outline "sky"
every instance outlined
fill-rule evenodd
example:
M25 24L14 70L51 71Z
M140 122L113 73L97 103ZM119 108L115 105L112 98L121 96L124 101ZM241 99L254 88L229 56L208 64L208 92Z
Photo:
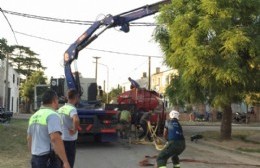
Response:
M135 79L139 79L145 71L148 74L148 56L156 56L161 58L151 57L151 74L155 73L156 67L161 67L162 71L168 68L163 65L163 55L160 49L159 44L155 42L152 36L155 27L151 26L130 26L130 32L126 33L118 30L118 28L111 28L107 30L94 41L79 53L77 64L78 71L86 78L95 78L95 59L92 57L99 57L98 62L98 85L103 85L103 80L108 81L108 86L110 89L118 84L122 84L128 82L128 77ZM5 38L9 45L16 45L16 37L18 44L23 46L30 47L30 49L39 55L38 57L46 68L45 74L48 78L53 77L64 77L63 64L63 54L74 41L90 27L89 25L80 25L46 21L13 15L5 13L15 33L14 35L2 13L0 15L0 38ZM62 19L66 19L88 21L94 21L102 19L107 14L115 15L149 4L155 3L161 0L92 0L46 0L42 1L28 0L0 0L0 7L4 10L28 14ZM134 21L137 22L145 22L154 23L156 14ZM113 51L121 53L137 54L146 55L147 57L141 57L124 54L115 54L108 51ZM64 43L64 44L57 43L52 41ZM104 52L97 50L104 50Z

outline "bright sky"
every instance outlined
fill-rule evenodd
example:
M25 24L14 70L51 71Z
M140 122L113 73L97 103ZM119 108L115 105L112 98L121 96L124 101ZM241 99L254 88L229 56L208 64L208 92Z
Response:
M132 26L129 33L122 32L115 28L107 30L93 42L79 53L78 62L78 70L82 73L83 77L95 78L95 71L94 56L102 57L97 61L101 64L98 67L98 84L103 86L103 81L109 79L109 84L110 88L128 81L127 78L139 79L144 71L148 73L148 57L141 57L97 51L92 49L102 50L145 55L150 56L163 56L157 43L153 40L152 35L155 27L139 26ZM30 49L38 54L44 66L47 67L45 73L48 78L52 77L59 77L64 76L63 67L63 54L70 45L60 44L45 40L28 36L30 35L52 40L68 44L72 44L79 36L89 28L89 25L80 25L54 22L38 20L14 15L5 14L7 17L15 33L19 45L30 47ZM46 0L42 1L30 0L1 0L0 7L4 10L34 15L65 19L88 21L102 20L102 16L109 14L116 15L148 4L152 4L161 0L73 0ZM0 38L6 38L10 46L16 44L14 36L7 22L1 12L0 17ZM163 59L151 57L151 73L154 73L156 67L166 68L162 66ZM141 19L134 22L145 22L154 23L154 15ZM109 72L109 77L107 77L107 69Z

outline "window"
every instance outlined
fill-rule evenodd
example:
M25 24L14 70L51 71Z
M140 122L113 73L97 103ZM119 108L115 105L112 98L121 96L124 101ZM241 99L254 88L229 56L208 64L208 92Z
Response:
M13 103L14 99L12 96L11 101L11 111L13 111L13 107L14 101Z
M13 74L13 83L15 83L15 74Z

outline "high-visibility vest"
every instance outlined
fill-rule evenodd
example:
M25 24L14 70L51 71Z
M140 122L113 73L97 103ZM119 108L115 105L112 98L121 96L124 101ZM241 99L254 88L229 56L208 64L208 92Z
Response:
M51 114L59 115L51 109L46 108L42 108L44 109L41 109L38 111L33 115L31 117L29 121L29 125L35 124L46 125L47 125L47 120L48 116L53 115Z
M62 107L57 111L61 114L65 114L64 115L70 116L70 115L71 110L75 109L75 107L71 105L66 105Z

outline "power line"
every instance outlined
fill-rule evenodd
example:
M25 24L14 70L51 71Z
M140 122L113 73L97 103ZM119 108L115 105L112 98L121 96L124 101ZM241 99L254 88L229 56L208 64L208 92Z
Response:
M18 42L16 36L12 27L8 19L4 13L1 7L0 10L1 11L9 26L14 36L15 40L18 46Z
M34 19L42 20L47 21L57 22L64 23L72 24L85 25L91 25L95 22L93 21L84 21L80 20L66 19L57 18L42 16L29 14L17 12L5 10L2 10L3 13L5 13L18 16ZM141 22L133 22L129 24L132 26L156 26L156 24L155 23Z
M133 72L137 71L137 69L141 68L143 65L147 63L147 60L143 62L135 67L130 71L128 72L123 75L120 76L116 79L120 80L124 77L127 76L131 76L127 74L131 74L129 73L133 74Z
M133 53L118 52L116 51L106 50L91 48L85 48L85 49L97 51L102 52L111 53L115 54L126 55L140 57L148 57L159 58L163 58L162 56L150 55L137 54ZM14 31L15 33L30 37L39 39L55 43L60 44L67 45L71 45L71 44L58 41L50 39L37 36L29 34L16 31Z

